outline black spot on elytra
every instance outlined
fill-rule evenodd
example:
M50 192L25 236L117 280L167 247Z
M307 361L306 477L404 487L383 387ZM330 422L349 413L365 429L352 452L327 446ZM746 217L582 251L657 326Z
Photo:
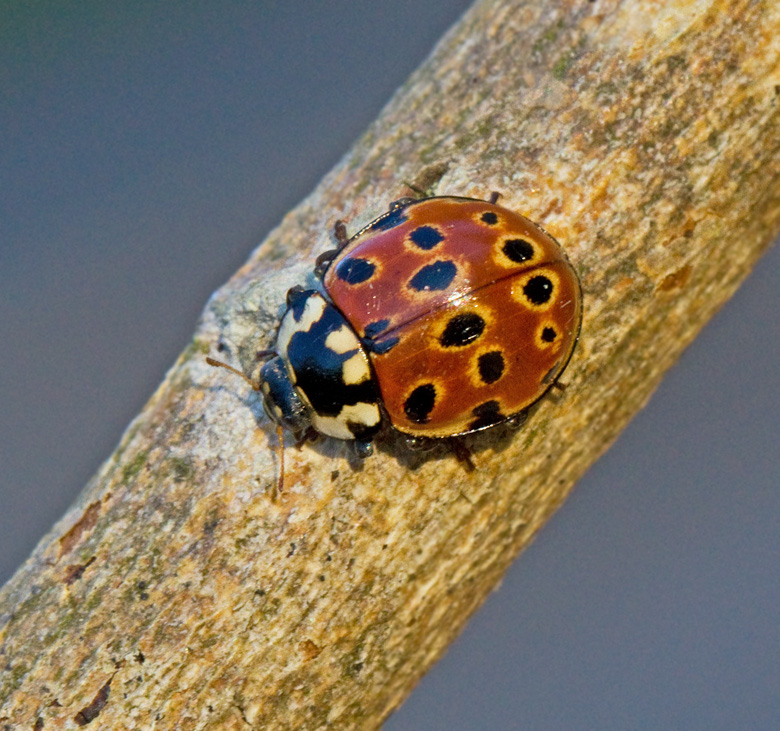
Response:
M380 320L369 323L364 329L364 333L367 338L373 338L382 333L389 325L390 321L387 317Z
M486 428L505 420L506 418L501 412L499 403L494 400L490 400L474 408L472 412L476 418L470 425L469 429L473 431Z
M480 218L485 224L490 225L495 225L498 221L498 217L496 213L492 211L489 211L482 214Z
M475 313L463 313L457 315L450 319L439 339L440 344L444 347L461 347L469 344L481 336L485 327L485 322L483 318Z
M440 291L447 288L455 277L457 273L457 268L453 261L445 260L447 261L437 261L424 266L413 276L408 285L412 289L418 291Z
M423 225L412 231L409 236L410 240L418 247L424 250L429 250L433 248L439 243L444 240L444 236L433 226Z
M545 342L549 343L553 342L556 338L557 334L554 328L550 327L544 327L541 334L541 339Z
M502 248L505 255L512 261L518 263L522 263L531 260L534 254L534 246L525 240L519 239L510 239L505 242Z
M400 338L396 336L382 339L378 341L368 340L363 342L366 350L377 355L383 355L387 353L398 344Z
M406 204L394 208L390 211L377 219L371 223L368 230L373 231L385 231L396 227L402 224L408 220L406 212Z
M478 368L481 380L486 384L491 384L499 380L504 373L505 365L504 357L500 351L492 351L481 355L478 357Z
M359 258L348 258L341 261L336 268L336 276L341 280L351 285L363 283L372 277L376 268L374 262Z
M414 423L423 424L429 420L429 416L434 407L436 398L436 390L433 384L429 383L418 386L414 389L404 403L404 410L408 419Z
M390 321L387 317L383 319L367 324L364 330L365 338L362 342L366 350L378 355L382 355L390 351L399 341L399 337L395 336L391 337L387 337L378 341L374 339L378 337L390 326Z
M542 305L549 301L552 295L553 289L553 285L551 281L548 277L542 275L538 275L531 278L523 287L523 292L530 302L535 305Z

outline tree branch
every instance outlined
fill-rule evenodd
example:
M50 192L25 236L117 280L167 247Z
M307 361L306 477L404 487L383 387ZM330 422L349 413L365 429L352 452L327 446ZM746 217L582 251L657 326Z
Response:
M780 228L780 6L762 2L658 4L644 0L569 2L480 2L450 32L348 155L266 240L242 269L211 300L194 339L96 477L0 594L4 663L1 719L10 727L74 728L99 718L100 728L268 728L375 727L402 701L585 471L647 400L667 368L738 285ZM491 431L468 439L478 470L468 474L445 447L426 455L407 453L401 440L388 433L362 469L348 461L344 445L330 439L286 452L285 493L272 500L277 470L275 433L247 385L204 364L217 341L249 372L256 349L270 346L285 289L310 275L315 255L329 247L333 220L344 217L352 232L406 191L407 182L444 194L482 197L501 190L503 204L538 221L562 243L584 283L584 321L580 343L566 374L566 394L543 401L521 432Z

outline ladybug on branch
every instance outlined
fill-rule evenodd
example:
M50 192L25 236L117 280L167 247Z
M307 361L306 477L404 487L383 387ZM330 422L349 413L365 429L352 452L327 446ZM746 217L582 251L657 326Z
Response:
M316 432L350 442L358 456L370 455L372 441L385 420L413 443L421 439L455 437L479 431L510 420L521 421L528 409L553 386L571 357L580 329L582 308L579 279L558 243L541 228L524 217L495 204L499 194L493 193L488 201L459 197L404 198L392 203L389 210L349 239L342 221L334 226L339 248L319 256L314 269L323 289L290 288L273 350L257 353L265 359L257 383L227 364L208 358L209 365L225 367L241 376L262 393L265 411L281 431L288 428L299 441Z

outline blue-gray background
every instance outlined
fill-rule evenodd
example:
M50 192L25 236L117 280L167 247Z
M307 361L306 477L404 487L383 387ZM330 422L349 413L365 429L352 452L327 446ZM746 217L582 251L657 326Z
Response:
M319 181L469 3L465 0L390 3L332 2L3 3L0 13L0 409L0 575L6 580L105 458L183 347L209 294L237 268L264 234ZM388 724L389 729L770 729L780 724L780 450L778 435L780 342L778 321L780 249L776 247L688 351L614 447L590 472L448 653Z

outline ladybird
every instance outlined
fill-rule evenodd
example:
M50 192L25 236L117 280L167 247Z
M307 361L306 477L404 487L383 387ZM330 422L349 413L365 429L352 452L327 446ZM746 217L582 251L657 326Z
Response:
M209 363L234 370L262 392L265 411L279 429L286 428L300 440L316 432L350 442L362 457L371 453L371 442L385 422L413 442L421 439L455 437L485 429L511 419L518 421L554 384L569 361L578 337L582 313L580 280L557 241L530 220L497 204L497 193L489 201L449 196L397 200L381 215L349 239L341 221L335 227L339 248L319 256L315 268L318 288L293 287L287 294L287 306L279 325L274 349L257 354L266 359L256 383L231 367L209 358Z

